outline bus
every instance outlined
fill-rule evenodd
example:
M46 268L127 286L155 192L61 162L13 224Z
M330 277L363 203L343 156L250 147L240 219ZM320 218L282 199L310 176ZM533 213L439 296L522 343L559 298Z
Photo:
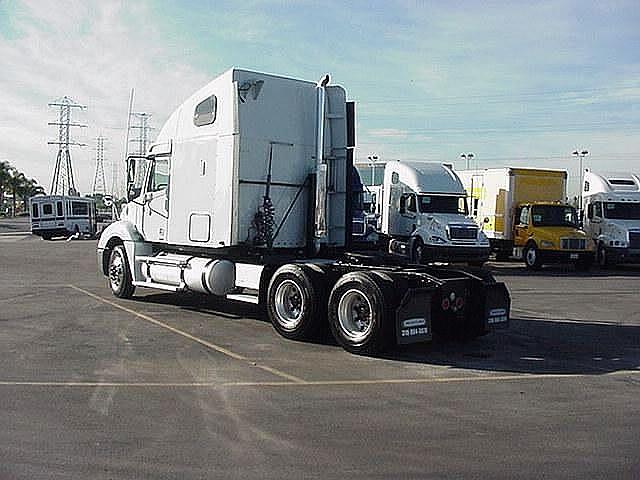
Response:
M32 234L39 236L46 240L56 237L77 234L91 236L95 236L97 229L96 207L95 200L87 197L67 196L53 196L40 195L29 198L30 207L31 229Z

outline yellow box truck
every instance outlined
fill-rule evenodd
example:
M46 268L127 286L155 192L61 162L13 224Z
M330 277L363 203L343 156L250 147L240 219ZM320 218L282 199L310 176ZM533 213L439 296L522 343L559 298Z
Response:
M574 263L578 269L588 269L595 259L593 245L580 227L576 209L565 202L566 194L567 172L562 170L505 167L480 170L457 171L467 191L470 213L490 240L491 248L498 259L506 259L512 255L523 260L528 268L537 269L546 263Z

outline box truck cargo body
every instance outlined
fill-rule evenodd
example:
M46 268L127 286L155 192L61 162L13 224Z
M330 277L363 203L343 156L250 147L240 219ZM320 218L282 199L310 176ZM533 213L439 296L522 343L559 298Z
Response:
M560 170L504 167L491 169L458 171L458 174L464 183L468 196L471 214L490 240L491 247L499 259L505 259L511 255L523 259L529 268L538 268L544 263L570 262L581 268L588 268L593 260L593 248L586 235L579 227L579 221L576 209L566 203L567 172Z
M482 335L495 326L508 324L510 299L504 285L485 276L463 271L410 266L394 257L378 253L362 254L350 251L353 220L353 190L354 104L347 101L344 88L330 84L328 75L317 83L232 68L189 98L172 114L146 155L128 158L128 202L119 220L105 229L98 244L98 263L116 297L130 297L138 286L175 292L190 291L264 305L275 330L289 339L311 338L327 327L343 347L355 353L372 353L392 343L405 344L430 340L434 329L455 327L467 335Z

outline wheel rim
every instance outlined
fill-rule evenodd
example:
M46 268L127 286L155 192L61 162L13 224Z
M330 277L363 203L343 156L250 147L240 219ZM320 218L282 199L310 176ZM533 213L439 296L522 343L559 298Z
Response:
M338 306L338 320L341 328L345 335L351 340L355 342L364 340L369 334L373 327L373 309L370 301L361 291L354 289L350 289L344 293L340 299Z
M122 255L117 249L112 255L109 267L109 277L110 285L113 291L118 291L123 283L124 279L124 263Z
M529 248L527 251L526 256L527 264L531 266L535 265L536 263L536 252L534 248Z
M302 318L304 311L303 293L299 285L295 282L291 280L285 280L279 284L276 290L274 303L278 321L281 326L287 330L293 330L298 326Z

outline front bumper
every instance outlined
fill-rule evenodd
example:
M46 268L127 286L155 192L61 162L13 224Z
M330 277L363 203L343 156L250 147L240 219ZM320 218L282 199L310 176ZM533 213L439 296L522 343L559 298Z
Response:
M454 246L442 246L424 245L423 262L487 262L490 252L490 247Z
M640 249L635 249L615 247L606 247L606 252L612 260L616 263L622 263L626 262L631 263L636 263L640 262Z
M579 262L584 263L593 262L595 258L595 252L582 250L545 250L539 249L538 254L543 264L544 263L577 263Z

